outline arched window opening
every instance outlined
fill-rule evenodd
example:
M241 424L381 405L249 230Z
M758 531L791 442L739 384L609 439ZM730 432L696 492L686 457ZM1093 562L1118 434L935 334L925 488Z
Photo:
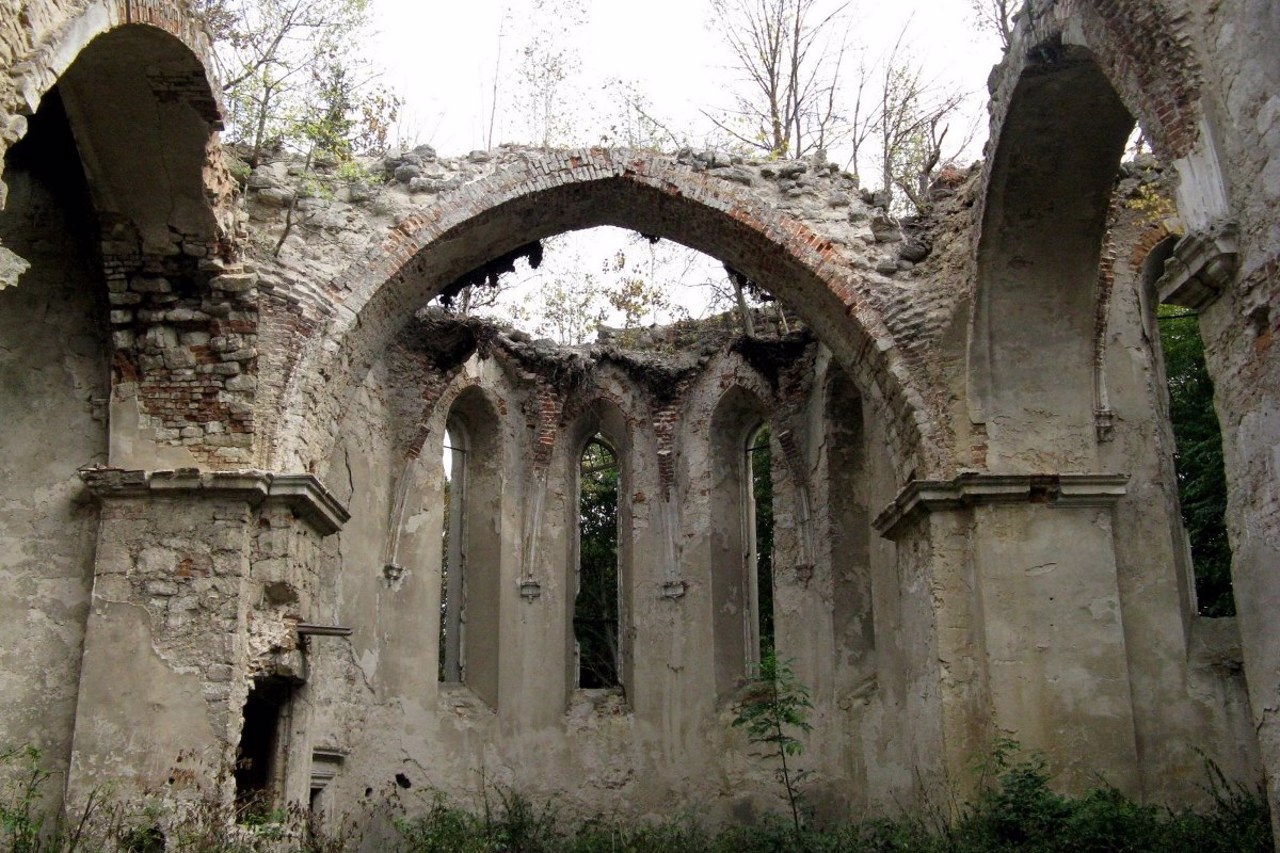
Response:
M767 409L755 394L738 385L724 392L712 417L710 441L711 457L707 486L711 502L710 527L710 575L716 691L720 701L733 698L745 678L755 673L763 651L772 650L774 637L773 604L773 507L771 431L767 421Z
M775 630L773 599L773 500L771 434L768 424L760 424L749 436L745 450L745 470L749 475L744 492L745 511L743 517L747 527L745 538L748 547L745 562L750 605L745 627L748 653L747 672L755 672L762 658L774 652Z
M1231 554L1225 519L1227 489L1220 428L1213 404L1213 383L1209 376L1196 312L1175 305L1161 305L1156 313L1169 399L1169 414L1176 447L1175 464L1181 513L1191 552L1198 612L1205 617L1235 616L1231 574Z
M465 563L464 534L467 456L465 433L453 423L446 431L443 450L444 488L442 539L439 657L439 680L443 682L461 682L465 680L463 649L465 622Z
M490 707L498 708L503 564L502 534L503 512L503 456L500 440L500 416L482 390L472 386L460 393L447 418L441 457L443 482L440 498L443 506L438 646L438 679L444 684L464 684Z
M620 601L618 558L618 502L620 482L620 469L617 454L601 434L597 433L587 443L580 457L578 535L578 587L574 608L573 625L577 651L577 686L581 688L612 688L621 686Z

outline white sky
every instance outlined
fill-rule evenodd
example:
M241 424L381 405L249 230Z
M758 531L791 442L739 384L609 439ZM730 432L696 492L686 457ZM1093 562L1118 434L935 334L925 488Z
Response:
M579 145L598 145L615 117L605 82L619 78L642 91L654 116L698 142L712 131L703 111L734 106L733 92L742 81L722 40L711 27L710 0L648 0L644 4L599 0L541 0L558 4L580 2L586 15L531 16L534 0L371 0L375 32L369 57L386 70L383 80L405 99L396 141L406 147L428 142L443 156L456 156L484 146L496 68L500 108L493 143L533 141L512 102L519 94L520 47L537 33L556 38L577 60L570 79L561 86L561 106L575 128L564 141ZM966 117L955 124L976 126L976 137L958 159L966 163L980 156L985 130L986 79L1001 53L995 36L976 31L970 0L852 0L845 14L851 47L863 49L846 60L847 69L861 56L871 66L890 50L905 25L910 54L924 68L924 77L941 88L970 93ZM567 274L571 265L595 270L619 248L627 249L625 232L586 233L568 241L572 250L551 254L518 298L525 299L538 278ZM969 128L954 126L947 139L959 140ZM713 263L695 274L704 278Z
M484 146L488 104L501 41L501 75L515 77L521 38L529 31L531 0L372 0L375 35L370 56L386 70L385 80L406 99L402 129L408 142L428 142L443 155L461 154ZM589 96L612 77L636 82L647 95L655 112L676 127L705 126L700 110L732 105L731 90L739 78L719 37L710 26L710 0L648 0L641 5L610 0L582 0L588 12L585 22L567 28L581 59L581 81ZM872 63L892 46L903 26L909 24L907 43L926 70L926 78L973 93L984 104L987 75L1001 54L994 35L976 32L969 0L853 0L847 13L852 44L864 45ZM595 144L597 139L583 139L580 144Z

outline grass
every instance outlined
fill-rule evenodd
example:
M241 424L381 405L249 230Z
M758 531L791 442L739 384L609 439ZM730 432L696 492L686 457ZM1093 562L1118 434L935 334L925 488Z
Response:
M653 825L601 820L565 823L558 820L551 806L536 807L521 796L504 791L496 807L477 815L459 808L438 793L426 814L397 822L401 853L507 853L639 853L646 850L667 853L937 853L1180 853L1274 853L1269 815L1263 792L1231 785L1211 766L1206 786L1212 795L1213 808L1200 812L1137 804L1113 788L1101 787L1073 799L1052 792L1043 759L1034 759L1015 763L1002 762L997 783L951 823L918 815L865 821L827 828L805 827L798 831L789 818L773 817L753 826L733 826L712 832L688 816Z
M1113 788L1100 787L1075 798L1053 793L1043 759L1012 761L1006 744L986 764L996 782L951 823L923 814L821 827L810 821L798 831L789 816L774 816L754 825L709 829L688 815L652 824L613 819L567 820L549 803L538 804L510 789L486 787L479 811L468 811L437 792L414 814L399 802L391 839L377 843L377 853L749 853L1116 853L1274 853L1268 808L1262 792L1231 784L1210 765L1205 786L1213 805L1202 812L1137 804ZM40 768L40 753L33 749L0 751L0 853L332 853L361 849L362 828L352 821L329 833L308 825L306 811L283 812L270 822L244 822L224 806L200 801L179 807L170 802L128 803L102 790L70 820L49 820L41 803L52 776Z

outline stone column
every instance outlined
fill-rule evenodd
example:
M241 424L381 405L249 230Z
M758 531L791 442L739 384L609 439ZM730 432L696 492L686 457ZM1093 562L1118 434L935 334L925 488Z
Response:
M191 469L150 472L88 467L81 476L102 505L91 606L86 632L68 788L69 803L82 802L92 790L112 782L127 795L143 793L229 800L234 791L233 771L246 697L254 678L270 675L299 684L306 682L304 634L314 605L319 565L318 539L338 530L348 515L314 477L250 471L209 473ZM308 766L283 768L277 788L279 796L302 789L290 779L310 772Z
M975 792L972 761L986 757L997 737L1016 739L1026 750L1043 750L1062 785L1077 791L1097 783L1097 774L1130 795L1140 795L1132 702L1111 528L1112 507L1124 494L1124 477L1112 475L994 475L974 473L945 482L913 482L875 522L879 532L898 543L904 612L922 611L914 628L932 630L915 668L931 675L916 691L936 696L937 707L925 709L941 717L941 764L949 794L965 800Z

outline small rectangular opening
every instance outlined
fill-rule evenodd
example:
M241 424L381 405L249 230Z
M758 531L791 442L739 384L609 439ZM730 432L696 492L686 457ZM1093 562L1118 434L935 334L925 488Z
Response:
M281 773L282 733L288 717L288 708L293 690L292 684L285 679L269 678L255 680L243 707L243 723L235 768L236 798L237 814L241 817L266 815L274 807Z

